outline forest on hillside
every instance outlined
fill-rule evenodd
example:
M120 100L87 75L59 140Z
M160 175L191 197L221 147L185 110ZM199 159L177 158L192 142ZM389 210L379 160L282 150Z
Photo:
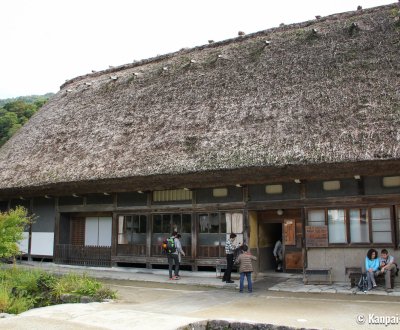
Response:
M46 94L41 96L28 96L20 97L12 99L8 99L0 100L0 147L20 128L42 107L53 94Z

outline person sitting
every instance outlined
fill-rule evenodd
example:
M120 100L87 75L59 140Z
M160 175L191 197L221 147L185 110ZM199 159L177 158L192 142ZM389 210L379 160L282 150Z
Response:
M367 277L368 286L368 290L370 290L376 287L377 285L375 279L375 274L376 272L379 268L379 260L377 255L377 251L374 249L370 249L367 253L367 255L365 259L365 266Z
M387 291L391 290L392 286L391 279L393 273L394 275L397 271L397 267L394 261L394 257L390 255L386 249L382 249L381 251L381 255L379 261L379 269L375 272L375 276L378 276L383 274L385 278L385 287Z

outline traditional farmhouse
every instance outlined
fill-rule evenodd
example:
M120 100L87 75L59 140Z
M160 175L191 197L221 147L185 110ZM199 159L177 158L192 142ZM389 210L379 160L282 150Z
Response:
M24 205L37 218L21 244L28 258L47 258L58 263L110 266L132 265L151 268L167 263L161 252L161 241L175 229L181 233L186 256L182 263L194 270L215 267L216 259L223 258L226 235L233 232L258 255L258 271L274 269L272 250L276 239L284 238L284 271L301 271L306 267L332 267L333 280L344 280L347 268L360 267L369 248L387 248L399 259L400 225L400 40L399 6L395 4L324 17L302 23L283 26L169 54L78 77L66 82L59 91L0 151L0 207L3 211L18 205Z

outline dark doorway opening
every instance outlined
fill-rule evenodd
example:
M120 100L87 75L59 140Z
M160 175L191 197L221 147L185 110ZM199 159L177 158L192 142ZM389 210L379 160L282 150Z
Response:
M282 223L261 223L259 226L259 231L260 235L259 239L260 253L260 271L268 271L275 270L276 264L275 258L273 254L274 247L277 240L282 240Z

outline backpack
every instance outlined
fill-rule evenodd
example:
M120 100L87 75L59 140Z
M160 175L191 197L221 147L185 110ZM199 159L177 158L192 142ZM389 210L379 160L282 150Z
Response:
M365 273L363 273L360 278L358 282L357 286L360 291L366 292L368 289L368 285L367 274Z
M167 254L171 254L175 252L176 252L175 239L174 237L169 237L171 238L164 239L164 241L162 243L162 248L163 252Z

